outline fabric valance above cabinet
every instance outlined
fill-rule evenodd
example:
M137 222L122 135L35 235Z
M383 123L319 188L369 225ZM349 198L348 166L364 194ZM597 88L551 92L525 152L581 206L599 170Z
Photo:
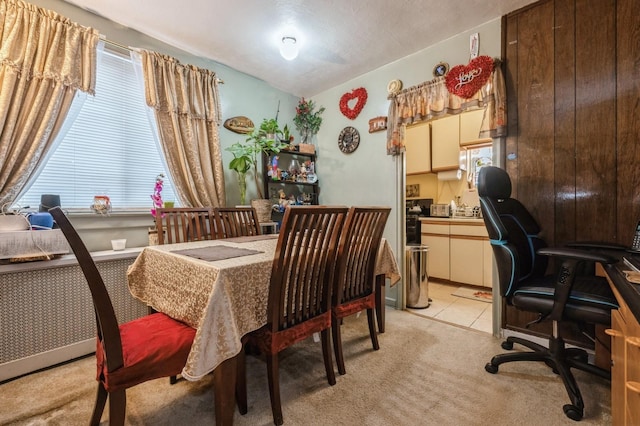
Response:
M449 92L446 85L446 77L440 77L400 91L389 96L390 102L388 117L387 140L387 155L397 155L404 151L404 127L408 124L431 120L446 115L459 114L466 111L481 108L486 108L480 132L479 138L499 137L506 136L506 92L504 78L502 73L500 60L494 58L494 65L491 76L483 86L468 100Z

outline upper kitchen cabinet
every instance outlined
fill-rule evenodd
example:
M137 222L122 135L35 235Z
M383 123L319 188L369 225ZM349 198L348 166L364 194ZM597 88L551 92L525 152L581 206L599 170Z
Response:
M407 127L405 134L405 143L406 173L407 175L427 173L431 171L431 135L429 122L425 122Z
M459 117L455 115L438 119L431 122L432 149L431 170L435 172L450 170L455 170L459 168L459 161L460 145L459 147L460 132Z
M480 139L479 135L485 110L483 109L479 109L473 111L460 114L459 117L460 132L459 145L461 146L476 145L481 143L492 142L491 138Z

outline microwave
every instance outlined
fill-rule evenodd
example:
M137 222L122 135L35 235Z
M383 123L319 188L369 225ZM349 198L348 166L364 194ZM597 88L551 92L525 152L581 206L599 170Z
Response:
M450 204L431 204L430 209L430 216L433 217L450 217L451 215L451 208Z

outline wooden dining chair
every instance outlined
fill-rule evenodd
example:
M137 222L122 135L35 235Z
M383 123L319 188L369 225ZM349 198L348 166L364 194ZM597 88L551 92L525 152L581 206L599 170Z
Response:
M335 276L332 300L332 329L333 343L338 371L341 375L346 373L342 348L341 327L342 319L366 309L370 336L374 350L379 350L379 345L375 325L375 269L377 256L385 226L391 209L387 207L351 207L348 213L345 226L341 236L338 254L338 270Z
M195 241L217 239L219 226L213 207L203 207L201 208L160 208L156 210L156 225L158 236L158 245Z
M245 236L261 235L261 231L257 217L255 208L251 207L219 207L215 209L215 213L220 224L219 238L227 238Z
M162 377L175 376L181 372L185 364L193 342L196 330L162 313L155 313L119 325L109 295L102 278L90 254L81 239L59 206L49 210L66 238L86 279L91 295L95 312L97 325L96 353L98 390L90 425L99 425L108 398L109 401L109 425L123 425L126 417L126 389L143 382Z
M286 208L274 256L269 292L266 325L244 337L243 342L259 349L266 357L269 388L274 424L279 425L283 424L279 382L279 366L278 355L280 351L316 333L320 332L324 363L328 382L333 386L336 382L332 361L330 336L331 318L331 290L340 233L347 213L347 207L311 206L295 206ZM237 398L241 413L246 412L246 374L239 374L237 385ZM238 360L238 371L245 373L245 352L241 351Z

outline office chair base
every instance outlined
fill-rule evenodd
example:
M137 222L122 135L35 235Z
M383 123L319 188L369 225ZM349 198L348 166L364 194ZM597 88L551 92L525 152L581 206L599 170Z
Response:
M561 377L571 402L563 406L563 411L568 418L577 421L581 420L583 416L584 404L579 388L570 369L574 368L582 370L610 380L610 373L587 362L588 358L586 351L576 348L566 348L562 338L554 337L549 338L549 348L515 336L510 336L500 345L507 350L512 350L515 342L532 350L529 352L521 352L495 355L485 366L486 371L493 374L497 374L500 364L516 361L542 361Z

